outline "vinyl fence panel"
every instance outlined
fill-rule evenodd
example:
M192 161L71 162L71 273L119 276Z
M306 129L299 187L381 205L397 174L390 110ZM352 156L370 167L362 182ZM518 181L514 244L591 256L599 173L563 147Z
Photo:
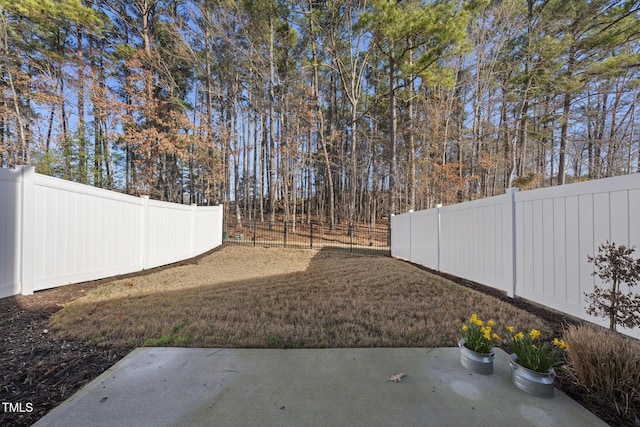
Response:
M29 294L42 289L138 271L190 258L222 244L222 207L197 207L149 200L147 196L135 197L42 175L36 174L33 167L22 167L17 170L0 169L0 298L20 293Z
M148 212L146 220L146 228L145 232L147 237L145 252L146 256L144 264L145 269L167 264L190 258L192 253L192 234L193 211L190 205L177 205L170 203L152 200L148 200Z
M392 230L391 237L391 250L392 256L408 260L411 260L411 213L396 215L391 216L391 226Z
M222 206L214 206L212 207L199 207L195 212L194 232L193 230L194 241L193 244L194 256L205 252L209 250L213 247L217 247L222 245L222 219Z
M591 274L594 270L587 257L597 255L599 246L607 241L638 247L634 257L640 257L640 175L636 174L562 186L516 193L515 206L517 270L516 279L517 295L575 316L608 326L604 319L586 316L585 293L592 292L596 284L602 285L599 279ZM640 331L625 331L620 330L633 336L640 337ZM640 292L640 288L636 287L634 292Z
M588 262L588 256L597 255L599 246L607 241L636 247L635 258L640 257L640 174L636 174L522 192L510 191L504 195L433 209L394 216L392 220L392 256L399 257L504 291L510 296L520 296L574 316L607 326L607 320L586 315L585 294L593 291L595 285L602 285L597 277L593 277L594 266ZM618 327L624 333L640 339L640 328L630 330ZM632 290L640 292L640 285Z
M411 231L411 262L426 266L435 270L439 270L439 250L438 246L439 224L439 208L431 209L410 213Z
M20 259L18 255L20 250L19 241L20 232L19 223L20 189L21 185L22 175L20 170L0 169L0 298L15 294L20 292Z
M45 289L65 284L74 283L141 270L142 266L140 255L142 249L141 242L142 219L141 215L143 204L140 198L100 189L47 176L35 174L35 203L37 207L34 211L34 291Z
M512 191L507 194L440 208L440 270L457 276L500 289L511 295L513 288L513 272L514 264L512 242L513 229L511 207Z

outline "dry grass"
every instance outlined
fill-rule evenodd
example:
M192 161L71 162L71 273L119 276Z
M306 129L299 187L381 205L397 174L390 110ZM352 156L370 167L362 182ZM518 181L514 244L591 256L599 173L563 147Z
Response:
M460 336L460 326L473 312L484 319L492 318L501 325L509 324L525 331L533 327L547 331L548 326L536 316L474 290L457 285L403 262L386 257L329 251L228 246L201 259L197 265L177 267L141 277L108 283L66 307L52 318L51 326L58 336L109 344L209 347L339 347L417 346L430 347L455 346Z
M601 328L586 326L569 326L565 332L565 339L570 345L568 352L569 365L565 368L572 373L575 381L585 391L584 396L585 400L590 400L593 408L604 407L611 408L620 418L620 422L624 423L629 422L636 425L640 425L640 343L636 340L630 339Z

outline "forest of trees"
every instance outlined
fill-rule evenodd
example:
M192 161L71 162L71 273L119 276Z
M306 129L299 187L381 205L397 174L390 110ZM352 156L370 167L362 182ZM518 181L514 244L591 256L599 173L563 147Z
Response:
M274 220L371 223L390 214L500 194L510 187L526 189L638 172L640 167L640 113L635 110L640 93L640 5L638 1L577 0L0 0L0 167L33 164L38 172L127 193L182 203L224 204L232 221Z

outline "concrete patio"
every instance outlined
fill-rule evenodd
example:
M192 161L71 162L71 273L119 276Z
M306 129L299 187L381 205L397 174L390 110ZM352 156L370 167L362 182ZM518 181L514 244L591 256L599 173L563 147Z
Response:
M459 348L438 348L276 349L222 349L138 348L129 355L36 423L37 427L50 426L150 426L456 426L606 426L604 422L556 388L554 398L542 399L524 393L511 384L507 353L497 348L494 374L487 376L472 374L459 364ZM399 382L389 382L388 377L401 372L408 374Z

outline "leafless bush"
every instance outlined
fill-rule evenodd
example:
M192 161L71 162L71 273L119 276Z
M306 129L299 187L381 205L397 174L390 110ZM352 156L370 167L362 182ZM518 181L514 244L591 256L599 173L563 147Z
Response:
M618 324L622 325L628 328L633 328L640 325L640 294L635 294L629 289L640 282L640 260L632 257L635 247L630 248L623 245L617 245L613 242L607 242L599 246L599 252L597 256L588 258L588 262L593 263L597 269L592 274L597 276L605 283L610 283L610 289L604 289L596 286L593 293L586 293L586 299L590 304L586 312L591 315L609 318L611 331L615 331ZM620 287L624 284L628 285L629 291L624 293Z

